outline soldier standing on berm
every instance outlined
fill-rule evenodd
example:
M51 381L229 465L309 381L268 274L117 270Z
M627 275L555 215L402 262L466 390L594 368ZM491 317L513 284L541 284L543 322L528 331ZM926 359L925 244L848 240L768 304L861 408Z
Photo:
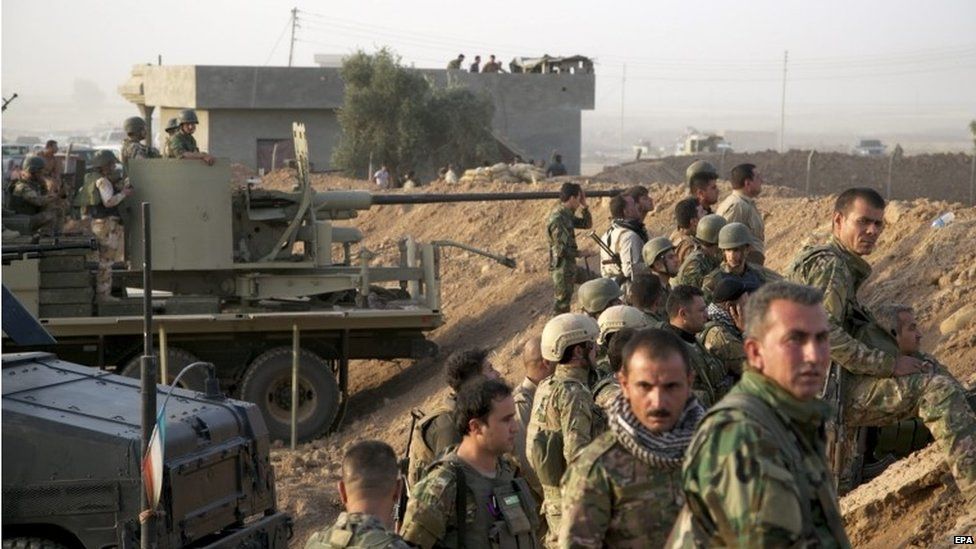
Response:
M672 547L849 547L826 458L822 429L831 407L817 397L826 377L830 359L830 329L820 290L785 282L767 284L749 299L747 309L745 350L750 367L729 394L709 410L689 447L682 474L686 503L668 543Z
M563 184L560 190L560 205L550 213L547 223L547 232L549 243L549 267L555 290L554 314L569 313L575 283L579 282L576 261L579 254L574 229L588 229L592 227L592 217L587 205L585 193L579 184L568 182ZM578 218L574 213L581 207L582 211Z

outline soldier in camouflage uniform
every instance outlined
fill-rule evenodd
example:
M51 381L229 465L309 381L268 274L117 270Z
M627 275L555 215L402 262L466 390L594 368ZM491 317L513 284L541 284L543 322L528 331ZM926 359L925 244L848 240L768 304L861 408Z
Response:
M745 359L744 342L744 308L749 295L757 289L747 285L737 278L728 278L721 281L716 288L713 303L709 304L707 310L709 319L702 332L698 334L698 339L707 351L724 363L727 372L736 382L741 376Z
M720 266L722 259L722 253L718 246L718 236L721 229L726 223L726 219L716 214L709 214L700 219L696 229L695 241L696 247L688 255L679 267L678 274L673 280L673 285L688 285L700 288L706 275Z
M718 201L719 191L717 186L718 174L717 170L711 163L701 160L695 160L686 170L686 180L689 186L689 194L697 200L703 212L703 216L714 213L712 208Z
M868 325L877 324L872 315L858 300L857 293L871 272L871 266L862 258L873 251L884 227L885 200L873 189L855 188L841 193L835 202L831 238L826 245L809 247L801 250L788 269L788 279L824 290L825 305L830 321L831 360L840 367L840 394L841 420L845 427L880 426L911 417L921 418L946 454L950 469L967 501L976 502L976 418L958 381L943 372L935 371L923 361L913 356L890 354L861 340ZM856 480L854 443L857 431L852 428L839 435L839 457L835 461L842 489L851 488Z
M598 325L589 317L579 314L562 314L548 321L542 333L542 350L543 358L557 364L554 374L542 381L537 390L527 434L528 458L542 485L544 496L543 507L549 531L545 544L550 547L555 545L559 529L561 510L560 484L567 465L580 450L592 441L603 428L598 424L599 411L595 406L589 385L590 371L595 365L596 339L599 333Z
M166 134L166 138L163 138L161 154L163 158L172 158L169 149L169 138L179 129L180 125L177 118L175 117L168 120L164 129Z
M199 122L196 114L193 109L186 109L180 112L178 119L179 125L179 129L173 133L168 142L167 153L169 158L184 159L199 159L210 165L214 164L215 158L208 154L200 151L193 135Z
M661 285L665 292L664 301L666 302L667 294L671 286L670 282L672 278L678 274L678 269L679 265L675 251L675 248L670 239L666 237L657 237L649 240L644 246L642 250L642 255L651 273L659 278Z
M540 535L544 535L545 526L541 506L543 496L541 483L531 466L528 460L526 452L526 434L536 391L542 380L552 375L555 366L543 359L541 349L541 336L533 336L525 343L522 353L522 359L525 372L525 377L521 383L513 389L513 396L516 407L516 416L520 428L515 443L515 452L518 458L521 470L532 491L533 497L537 505L537 513L540 519Z
M404 540L423 549L435 547L454 548L538 548L536 506L527 483L517 472L517 465L505 456L513 451L518 428L515 405L510 388L501 381L480 378L465 385L459 393L456 415L458 432L464 434L461 443L432 465L412 492L402 530Z
M16 214L30 216L29 226L32 232L50 235L60 231L63 221L63 211L59 197L49 192L40 175L44 167L44 160L35 156L25 158L19 178L12 186L11 191L10 209Z
M666 306L666 292L657 276L650 274L643 274L636 277L628 287L626 303L636 308L645 314L649 326L658 327L667 322Z
M338 484L340 498L345 508L331 527L313 534L306 543L305 549L340 549L345 547L379 549L406 549L411 547L394 533L392 524L393 508L400 490L395 453L389 445L379 441L363 441L355 444L347 450L342 463L342 477Z
M732 386L734 379L727 371L723 363L716 357L707 351L696 337L702 331L708 319L707 308L700 289L689 286L677 286L671 292L668 302L669 323L663 328L673 333L687 344L690 363L695 375L693 390L697 398L704 406L709 407L720 399Z
M574 286L579 280L576 260L579 255L574 229L588 229L592 227L592 217L586 202L585 193L579 184L568 182L563 184L560 190L560 205L550 213L547 222L547 232L549 244L549 267L554 286L555 300L553 310L554 314L568 313L570 309ZM583 210L578 218L575 213L578 208Z
M118 160L111 151L103 150L97 153L92 162L94 171L91 175L94 180L93 185L87 182L82 192L93 196L86 213L91 217L92 230L98 241L98 268L96 276L96 291L97 299L102 302L118 301L111 295L112 285L112 266L121 254L124 259L124 239L125 235L119 206L122 201L132 194L133 190L127 179L123 181L115 181L115 168Z
M623 328L641 329L648 326L648 318L643 312L636 308L625 305L616 305L605 310L599 317L597 321L600 331L597 341L598 346L597 359L595 370L598 380L611 376L614 372L610 367L608 357L608 350L611 338L616 332Z
M817 397L826 377L830 356L829 326L819 290L785 282L776 282L765 286L751 296L747 309L746 350L750 367L729 394L706 414L688 449L682 473L686 502L669 540L668 547L850 547L844 528L826 457L822 431L831 407Z
M441 404L426 412L415 411L415 416L422 418L415 423L411 436L409 463L406 481L411 489L420 479L430 464L449 447L460 443L460 436L457 432L454 415L457 393L466 382L480 376L492 379L498 379L500 375L488 359L488 350L476 348L457 352L448 357L445 367L447 382L451 392Z
M613 402L621 392L618 374L622 366L623 358L623 350L626 344L638 331L632 328L623 328L609 335L609 342L607 353L607 366L611 374L598 381L592 388L594 402L603 412L606 417Z
M699 220L704 215L696 198L688 197L677 202L674 209L676 227L669 237L675 247L679 265L683 263L689 254L697 247L694 238Z
M122 145L121 152L121 160L125 173L128 174L128 163L131 158L160 158L161 156L158 150L151 146L143 145L142 140L146 139L147 129L146 124L144 119L140 117L130 117L125 120L123 124L123 128L127 135Z
M636 333L624 349L624 365L620 373L622 392L611 405L610 429L598 437L576 457L566 474L563 485L563 518L559 539L560 548L581 547L633 548L658 547L663 545L684 501L681 488L680 469L686 449L705 410L691 393L693 373L689 366L686 346L674 335L662 330L648 329Z
M622 292L620 286L613 280L609 278L597 278L587 281L580 285L578 292L577 299L583 312L595 320L609 307L619 305L621 301Z
M721 250L723 255L722 264L704 277L702 288L707 302L713 301L713 294L716 286L721 279L730 276L738 277L745 283L751 286L758 287L768 282L783 279L779 274L761 265L749 262L746 259L751 249L751 244L753 237L747 226L736 221L723 226L719 232L718 246Z

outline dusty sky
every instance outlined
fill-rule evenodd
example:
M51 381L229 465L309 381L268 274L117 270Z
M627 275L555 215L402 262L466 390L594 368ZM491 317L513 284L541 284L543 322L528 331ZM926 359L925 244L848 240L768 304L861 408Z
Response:
M136 113L115 91L136 63L155 63L159 54L165 64L287 65L291 7L299 8L293 64L313 67L313 55L391 46L407 64L439 68L458 53L496 55L506 62L515 55L582 54L597 58L597 110L584 114L584 130L620 127L622 78L627 64L623 103L627 133L691 126L714 129L778 130L784 50L789 50L786 111L788 132L890 133L948 132L965 141L968 121L976 116L976 3L970 0L918 1L832 1L752 0L748 2L701 1L697 3L632 1L497 1L470 9L455 2L347 0L328 1L85 1L3 0L1 79L3 96L21 95L3 116L4 128L68 130L111 121Z

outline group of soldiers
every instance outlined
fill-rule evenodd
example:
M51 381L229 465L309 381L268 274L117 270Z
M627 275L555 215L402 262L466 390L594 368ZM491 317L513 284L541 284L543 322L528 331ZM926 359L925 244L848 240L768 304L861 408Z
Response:
M11 186L9 207L12 213L29 217L29 229L33 234L56 235L65 231L71 208L77 208L78 215L98 241L98 267L96 277L96 295L99 302L117 301L112 295L112 265L124 260L124 232L119 205L134 192L127 178L130 160L137 158L199 159L211 166L215 161L214 157L200 151L193 135L199 122L195 110L186 109L167 123L166 131L169 135L163 153L142 141L147 140L147 125L142 117L130 117L124 121L123 128L127 136L121 146L121 160L111 150L100 150L94 155L89 172L85 174L84 184L75 192L62 182L61 167L55 155L58 151L57 143L51 140L40 154L27 157L18 178ZM121 163L122 173L116 170Z
M883 198L871 188L850 188L835 199L830 238L803 246L782 274L766 269L763 219L755 205L763 183L757 167L747 164L732 169L733 194L718 206L717 171L701 160L688 169L689 197L676 205L676 229L672 237L650 238L642 222L654 205L646 189L637 186L610 199L611 225L602 238L602 275L582 283L576 295L578 312L570 312L575 282L582 279L574 230L593 226L584 189L570 182L562 186L560 205L548 219L551 275L557 291L554 315L522 351L526 377L514 390L501 381L485 350L468 350L452 354L446 365L450 396L433 409L413 414L406 485L409 498L402 521L394 520L400 489L394 450L376 441L361 442L347 451L339 490L347 509L333 526L313 536L306 547L571 547L850 546L839 511L838 495L857 484L865 428L908 422L923 423L943 453L966 506L976 506L976 419L968 393L936 358L920 351L920 333L912 307L892 303L870 312L857 295L872 269L867 261L885 227ZM381 480L382 490L365 490Z

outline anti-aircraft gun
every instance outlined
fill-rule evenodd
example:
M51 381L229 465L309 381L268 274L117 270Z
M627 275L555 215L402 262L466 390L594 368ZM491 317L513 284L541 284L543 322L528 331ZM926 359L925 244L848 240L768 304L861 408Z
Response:
M384 205L558 198L558 192L435 194L373 194L363 191L315 191L310 184L304 126L295 124L295 146L299 185L294 193L251 186L234 188L227 161L208 166L201 162L165 159L134 159L129 161L129 177L135 192L122 203L128 264L115 270L113 280L121 297L126 288L141 288L141 225L135 204L151 202L155 221L151 237L153 260L154 310L164 375L167 382L185 365L198 360L214 363L222 385L233 394L260 407L272 437L285 440L290 434L292 347L295 337L300 341L297 435L300 440L309 440L339 425L346 404L349 360L419 358L437 355L437 346L424 335L444 323L440 294L440 249L453 245L514 267L511 260L452 241L418 242L408 238L399 243L399 262L390 266L373 265L374 254L363 245L360 230L339 224L374 206ZM59 341L56 352L65 360L137 375L142 333L140 300L131 298L109 303L94 303L91 267L84 253L58 255L20 264L17 272L4 267L4 279L23 300L32 302L44 325ZM204 381L201 374L185 379L185 387L202 390ZM50 350L42 347L19 348L4 341L11 350ZM598 191L591 196L609 196L612 191Z

